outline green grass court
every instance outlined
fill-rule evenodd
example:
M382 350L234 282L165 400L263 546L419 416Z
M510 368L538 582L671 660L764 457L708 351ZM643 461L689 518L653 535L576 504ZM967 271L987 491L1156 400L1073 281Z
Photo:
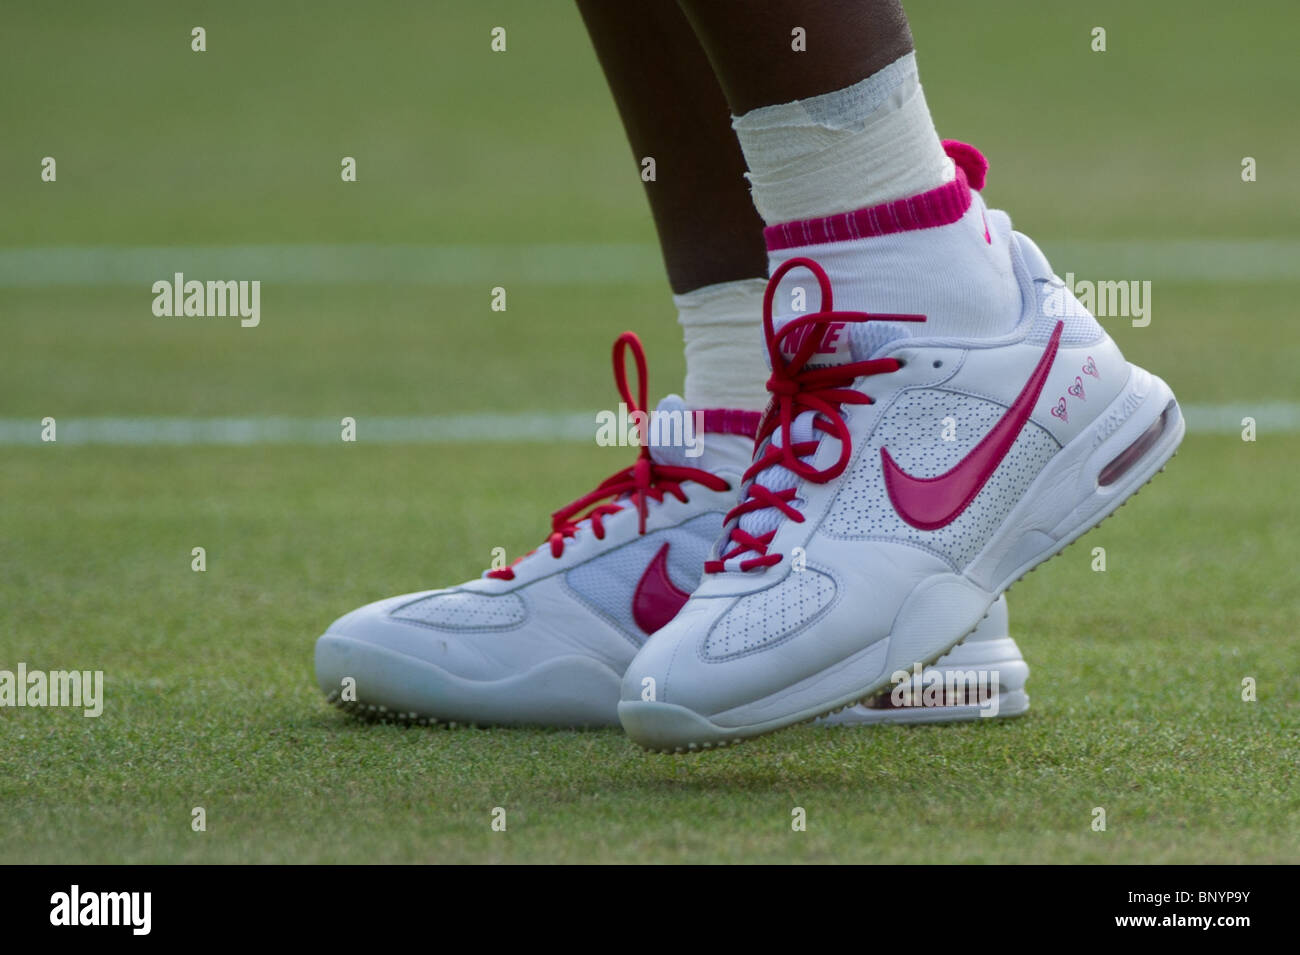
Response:
M616 402L607 355L615 334L632 327L647 344L652 395L681 388L680 340L634 163L573 5L545 3L226 4L16 5L0 14L0 92L6 124L0 171L0 667L103 669L106 707L98 720L57 709L0 709L0 862L1300 862L1300 513L1300 428L1264 411L1255 443L1229 432L1192 432L1169 468L1117 515L1011 590L1011 625L1031 667L1026 718L947 727L798 729L693 759L645 756L616 731L438 730L361 725L326 706L311 674L311 643L332 619L366 601L476 576L499 545L513 557L543 540L550 513L626 463L626 452L582 443L367 444L366 418L522 411L593 412ZM1079 278L1152 280L1152 324L1104 320L1128 357L1165 377L1185 405L1296 408L1300 271L1284 264L1300 227L1293 5L1057 4L912 2L908 4L928 98L942 134L975 141L992 162L986 196ZM357 418L358 443L122 446L12 439L48 415L66 423L101 418ZM181 270L200 278L261 278L262 323L153 317L149 282ZM417 248L366 253L375 273L339 279L321 246ZM1168 264L1171 242L1226 240L1210 271ZM411 274L425 247L463 251L438 273ZM252 248L254 270L213 275L213 264ZM1268 240L1282 266L1261 267L1246 240ZM489 52L489 29L507 26L508 52ZM340 157L358 158L358 182L339 181ZM1108 52L1089 51L1093 26L1108 28ZM192 26L207 28L208 52L190 52ZM488 308L495 285L508 288L507 312ZM57 182L40 182L43 156L57 158ZM1244 156L1258 160L1258 182L1240 181ZM207 549L207 572L190 571L192 547ZM1106 258L1121 243L1138 243L1137 259ZM792 808L807 810L807 832L791 832ZM507 832L491 831L492 808L506 808ZM1107 809L1107 832L1090 829L1095 806ZM1106 548L1107 571L1091 570L1093 547ZM191 831L191 809L202 806L208 831ZM1241 701L1243 678L1256 680L1258 701ZM1057 250L1094 249L1078 266Z

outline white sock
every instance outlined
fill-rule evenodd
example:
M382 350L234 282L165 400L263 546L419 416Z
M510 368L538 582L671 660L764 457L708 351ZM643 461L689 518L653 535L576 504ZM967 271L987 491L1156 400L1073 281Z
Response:
M926 323L872 326L869 334L881 341L901 336L988 337L1011 331L1021 316L1021 291L1010 260L1010 220L1002 213L988 211L980 195L987 163L974 147L939 142L919 81L914 54L908 54L854 86L805 100L757 109L732 121L749 165L754 201L765 221L771 271L793 256L814 259L828 272L837 310L926 315ZM816 284L805 270L794 270L774 299L777 319L790 316L793 287L804 286L809 310L817 308Z
M836 310L925 315L925 323L868 323L863 331L884 341L903 336L976 338L993 337L1010 332L1022 316L1022 293L1010 259L1011 220L1003 211L986 209L981 196L971 193L971 205L958 220L944 226L905 231L862 239L787 247L768 253L771 271L790 258L803 257L816 261L828 273ZM819 307L817 284L810 272L796 268L784 278L774 298L774 314L778 322L792 316L793 288L802 286L809 313Z
M914 53L910 53L853 86L804 100L758 108L732 120L746 159L755 207L768 224L845 212L925 192L955 178L954 166L939 142L919 80Z
M764 346L761 328L763 296L766 284L765 279L755 278L710 285L673 297L684 333L686 365L684 399L690 408L723 408L760 411L767 405L768 397L765 385L769 374L763 350Z

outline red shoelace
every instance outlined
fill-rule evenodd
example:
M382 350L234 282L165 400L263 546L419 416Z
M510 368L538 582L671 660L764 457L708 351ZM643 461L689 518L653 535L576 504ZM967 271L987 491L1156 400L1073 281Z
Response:
M552 556L558 559L563 553L566 540L575 536L583 522L588 521L596 539L605 539L604 518L625 508L618 500L627 497L639 513L639 534L646 533L648 501L661 502L668 493L683 502L689 501L681 483L694 481L714 491L728 490L729 484L725 480L704 470L658 463L651 457L646 428L641 428L639 455L635 463L604 480L592 491L553 513L552 530L548 540ZM644 350L637 335L629 331L619 336L614 343L612 357L616 384L630 417L638 411L647 413L647 368ZM631 350L636 364L638 379L638 397L633 398L627 379L626 350ZM490 578L512 580L515 576L513 566L488 572ZM531 551L513 563L535 552Z
M853 452L849 430L839 410L843 404L873 404L872 397L852 387L857 378L896 371L903 364L892 358L875 359L807 369L806 365L821 346L831 321L861 323L871 321L924 322L922 315L834 311L830 280L820 265L809 258L793 258L783 263L771 276L764 295L763 324L772 370L767 389L772 395L756 435L755 446L760 447L765 439L780 429L780 446L770 443L743 474L743 481L752 481L744 499L726 515L725 524L734 523L720 548L720 559L705 562L706 573L726 572L726 562L751 551L758 555L740 561L736 569L747 571L779 564L783 555L767 551L777 531L754 535L740 527L738 518L771 507L792 521L802 523L806 518L791 502L797 495L797 487L771 490L756 479L766 469L779 464L803 479L824 484L843 473ZM773 327L772 304L779 282L790 270L804 267L815 275L820 291L820 311L787 321L778 334ZM819 469L801 459L815 454L824 435L834 437L840 444L840 457L827 468ZM812 441L793 442L791 429L796 418L805 411L814 412L813 427L823 434ZM788 363L783 356L782 345L791 334L799 344ZM729 544L734 548L722 551Z

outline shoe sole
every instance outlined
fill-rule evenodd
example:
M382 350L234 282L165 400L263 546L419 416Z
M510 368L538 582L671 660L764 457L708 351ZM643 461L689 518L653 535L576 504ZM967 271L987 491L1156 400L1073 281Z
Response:
M967 639L933 664L921 679L900 684L897 674L891 674L891 685L875 694L868 703L849 707L839 713L817 720L819 726L851 726L893 724L930 724L1016 717L1029 709L1029 696L1024 690L1030 671L1013 639L1004 638L978 641ZM969 688L982 695L988 694L989 684L977 682L981 675L996 675L997 699L968 703L931 702L925 688L932 687L930 694L956 688ZM901 684L911 690L910 702L892 703Z
M727 746L836 713L869 700L888 684L892 672L931 665L971 635L1000 593L1105 520L1155 476L1175 454L1185 432L1185 422L1171 390L1161 379L1130 363L1129 381L1110 406L1044 466L991 540L962 575L939 575L919 584L901 610L889 637L776 694L714 716L729 721L723 725L675 703L622 700L617 707L623 727L636 744L652 752L683 754ZM790 698L807 697L810 705L771 719L753 719L761 710L790 705ZM1082 485L1085 492L1062 512L1063 490Z
M588 656L558 657L502 680L478 681L461 678L431 663L363 641L328 632L316 640L315 666L318 683L331 704L359 718L372 721L427 725L586 727L617 726L616 704L620 694L622 674ZM352 678L356 699L343 699L343 679Z
M1029 708L1029 696L1025 690L1004 691L999 692L996 712L977 704L965 705L920 706L894 709L872 709L865 706L850 707L838 713L817 720L814 725L828 727L853 727L857 726L942 724L979 721L983 717L986 721L1014 718L1025 714Z
M616 712L619 680L609 681L613 671L598 664L594 671L582 666L540 667L509 680L483 683L462 680L431 664L336 634L325 634L317 641L316 662L318 681L330 705L361 721L397 725L435 726L450 729L501 726L528 726L565 729L620 726ZM830 721L842 725L870 725L890 723L939 723L978 719L987 708L976 705L847 710ZM540 680L566 688L567 699L533 700L534 718L524 718L517 692L520 682ZM481 698L474 707L479 716L448 716L447 697L437 695L455 682L462 693L469 689ZM1028 710L1029 700L1022 688L1005 686L1006 676L999 676L1004 682L999 698L997 717L1017 716ZM372 689L367 699L343 700L342 681L345 676L357 680L358 696L362 687L383 687L377 694ZM594 695L608 699L607 706L584 708L581 713L560 713L557 708L571 710L573 699L589 699ZM1017 665L1028 673L1023 660L1010 660L999 663L971 663L969 668L997 667L1002 675L1014 672ZM481 699L485 696L501 698L510 712L507 717L495 712ZM392 684L395 670L406 688L397 692Z

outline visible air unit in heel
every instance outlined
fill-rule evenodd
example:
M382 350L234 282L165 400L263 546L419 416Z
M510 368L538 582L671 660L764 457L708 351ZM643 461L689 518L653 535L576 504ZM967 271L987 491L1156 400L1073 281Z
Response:
M1106 487L1112 485L1126 474L1158 441L1168 428L1177 403L1171 399L1159 417L1127 448L1106 465L1099 474L1097 481L1099 487Z

